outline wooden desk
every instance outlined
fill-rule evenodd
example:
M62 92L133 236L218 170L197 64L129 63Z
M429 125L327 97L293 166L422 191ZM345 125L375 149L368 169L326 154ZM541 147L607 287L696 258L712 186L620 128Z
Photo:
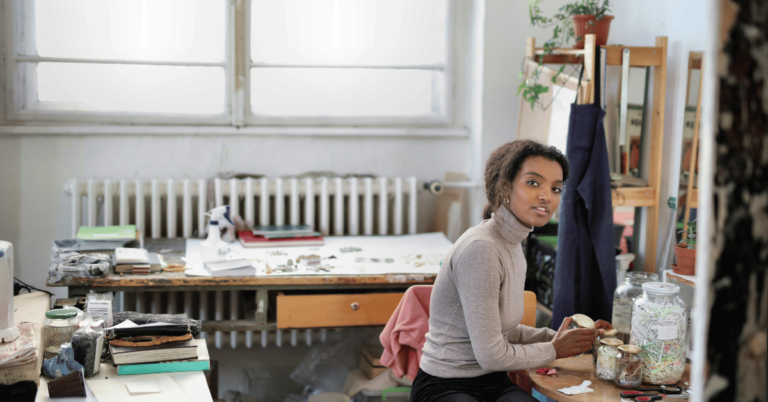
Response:
M145 275L121 275L111 272L103 278L62 280L56 283L47 282L48 287L68 287L70 297L83 296L91 290L99 292L120 292L223 291L255 291L254 311L246 311L244 315L255 319L203 321L203 331L251 331L298 328L357 326L368 325L384 325L399 302L401 294L409 287L415 285L432 284L437 274L345 275L220 277L192 277L180 272L167 272ZM185 255L185 239L148 239L144 247L151 251L162 251L166 261L178 258ZM307 316L300 306L307 303L306 297L312 298L311 305L323 306L323 317L311 316L305 320L298 316ZM342 297L351 295L360 295L360 301ZM353 311L350 303L357 303L359 307ZM197 319L197 310L193 310L190 316ZM178 306L179 312L184 312L184 306ZM301 303L294 303L298 298L302 298ZM276 307L271 309L270 303L274 303Z
M98 395L109 395L109 398L101 398L109 400L133 400L137 401L156 400L163 400L171 401L183 400L193 402L213 402L203 371L118 376L116 367L109 363L101 363L100 370L94 377L85 379L86 385L86 397L65 398L64 400L76 400L86 402L99 402ZM156 380L161 388L161 393L129 396L124 385L129 382L147 381ZM47 385L48 379L41 375L35 402L41 402L58 401L63 399L50 398ZM162 384L168 384L168 377L179 388L174 390L164 389Z
M612 382L603 381L596 376L591 355L584 355L577 358L558 359L545 367L560 367L557 374L553 376L546 376L537 374L535 369L529 369L529 374L532 387L544 395L561 402L588 402L621 401L619 394L626 389L615 386ZM579 385L586 380L593 382L590 386L595 392L577 395L568 395L561 393L558 389ZM678 385L685 388L689 388L689 366L688 364L682 378Z
M42 292L35 292L18 295L14 297L14 323L19 324L25 322L30 322L33 326L33 330L37 344L37 348L38 360L14 367L0 369L0 387L13 385L17 391L23 392L36 390L43 359L43 352L42 329L45 318L45 312L49 311L50 303L50 296ZM4 391L0 391L1 396Z

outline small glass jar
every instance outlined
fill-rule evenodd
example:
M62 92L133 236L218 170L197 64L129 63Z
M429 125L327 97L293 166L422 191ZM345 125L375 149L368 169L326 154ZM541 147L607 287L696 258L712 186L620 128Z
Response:
M617 372L614 382L617 386L624 388L636 388L640 386L642 382L643 361L638 354L642 351L638 346L630 345L622 345L617 348L619 352Z
M571 323L569 324L568 329L595 329L595 323L592 319L585 315L581 314L576 314L572 316L573 319ZM584 354L580 354L572 357L579 357Z
M678 296L680 288L674 284L658 282L647 282L642 285L643 293L640 297L636 298L633 304L632 317L631 344L641 347L640 357L643 361L643 382L658 385L676 384L682 377L685 367L686 349L687 313L685 304Z
M596 369L597 365L597 356L598 350L600 346L600 341L604 339L617 339L618 332L615 328L613 329L608 329L604 330L603 334L599 336L595 343L593 345L592 356L593 354L593 365ZM624 343L622 340L622 344Z
M601 380L612 381L616 379L618 373L619 361L619 357L620 353L618 349L619 346L623 345L623 342L615 338L608 338L600 341L600 346L597 352L597 361L596 374Z
M621 340L626 344L630 342L632 303L634 299L642 294L642 284L648 282L656 282L660 279L657 274L644 272L628 272L625 277L625 280L618 285L614 293L613 311L612 318L612 325L618 332L617 338Z
M49 311L45 313L46 318L44 322L43 331L43 337L44 359L49 359L56 356L61 345L70 342L73 335L77 328L77 311L72 309L58 309Z

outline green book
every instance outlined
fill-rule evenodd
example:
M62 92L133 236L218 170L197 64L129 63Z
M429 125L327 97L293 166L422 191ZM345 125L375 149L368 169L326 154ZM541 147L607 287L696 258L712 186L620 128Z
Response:
M120 365L117 367L118 375L129 375L144 374L165 373L195 371L202 371L210 369L210 365L208 360L198 360L194 361L188 361L170 362L158 363L142 364Z
M125 225L121 226L113 226L93 227L81 226L78 231L76 238L81 240L96 241L133 240L137 238L136 228L135 225Z

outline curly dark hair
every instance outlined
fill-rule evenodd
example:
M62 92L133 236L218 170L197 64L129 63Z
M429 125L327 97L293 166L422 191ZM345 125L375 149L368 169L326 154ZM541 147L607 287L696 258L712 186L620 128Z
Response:
M531 140L520 140L507 143L497 148L487 160L485 172L485 180L488 203L484 208L483 219L489 219L493 213L503 204L503 185L508 182L513 182L525 160L531 157L540 156L552 161L559 163L563 171L563 181L565 182L569 175L569 164L565 156L556 148L552 146L547 146Z

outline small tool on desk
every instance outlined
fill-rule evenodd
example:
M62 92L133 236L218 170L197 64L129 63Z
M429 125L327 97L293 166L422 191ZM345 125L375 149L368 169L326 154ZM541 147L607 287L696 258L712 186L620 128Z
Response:
M635 389L638 391L654 391L666 395L681 394L684 390L680 387L676 385L661 385L658 387L639 387Z
M661 399L661 395L654 393L647 393L640 391L625 391L620 393L620 397L625 398L639 400L641 400L637 398L644 397L654 397L659 396L659 399Z

